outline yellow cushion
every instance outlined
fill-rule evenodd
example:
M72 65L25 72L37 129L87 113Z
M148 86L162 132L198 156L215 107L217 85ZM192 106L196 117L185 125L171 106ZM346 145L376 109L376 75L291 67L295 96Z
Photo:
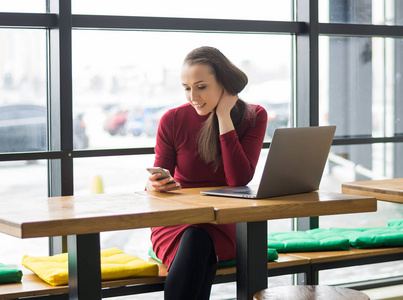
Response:
M101 266L102 280L106 280L119 279L133 277L158 276L158 268L157 264L152 263L131 255L125 253L118 248L109 248L101 251ZM44 257L34 257L26 255L23 257L22 264L23 266L37 274L41 279L52 285L63 285L68 284L68 254L66 253Z

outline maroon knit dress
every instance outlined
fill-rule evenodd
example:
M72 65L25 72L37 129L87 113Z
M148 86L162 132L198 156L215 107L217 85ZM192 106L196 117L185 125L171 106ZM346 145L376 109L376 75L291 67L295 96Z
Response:
M223 163L216 172L200 158L197 149L197 134L202 124L209 116L200 116L191 105L188 103L170 110L164 114L159 124L155 149L156 156L154 166L162 167L170 170L171 174L184 188L246 185L253 177L260 153L266 129L267 113L261 106L252 105L257 117L253 123L247 115L237 132L233 130L220 136ZM157 256L169 268L175 256L182 234L187 227L194 226L201 227L207 231L212 238L219 261L224 261L236 258L236 235L235 224L196 224L165 227L153 227L151 237L153 249Z

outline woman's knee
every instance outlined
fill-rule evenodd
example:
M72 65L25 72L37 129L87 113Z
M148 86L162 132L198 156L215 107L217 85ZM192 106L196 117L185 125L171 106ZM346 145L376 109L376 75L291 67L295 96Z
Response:
M196 256L200 257L205 255L209 258L213 256L215 261L215 253L213 241L208 232L202 228L194 227L188 227L184 232L180 244L178 251L184 251L189 252Z

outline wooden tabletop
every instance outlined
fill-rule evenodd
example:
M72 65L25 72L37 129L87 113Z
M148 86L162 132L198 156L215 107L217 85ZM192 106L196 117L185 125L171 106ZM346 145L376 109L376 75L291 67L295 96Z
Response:
M106 231L162 226L211 222L215 222L220 224L238 222L250 222L286 218L341 214L376 211L376 199L369 196L364 197L325 192L316 192L269 198L265 200L258 200L240 199L203 195L199 193L204 188L195 188L166 193L153 193L141 192L130 194L103 194L79 196L73 196L12 200L1 200L0 205L0 232L23 238L95 233Z
M379 200L401 203L403 203L403 178L395 178L397 179L376 180L351 182L342 184L342 193L346 194L368 196L375 197Z
M192 204L153 197L146 194L103 194L80 196L73 196L12 200L0 200L0 232L22 238L40 237L66 235L96 233L106 231L119 230L157 226L168 226L193 223L213 222L215 217L213 207L208 204Z
M368 196L359 196L345 195L340 193L324 192L321 191L269 198L261 200L257 200L212 196L200 194L201 190L213 189L211 188L205 188L183 189L178 191L166 193L148 193L148 195L165 199L175 201L198 205L210 205L214 207L215 213L215 221L220 224L238 222L250 222L277 219L341 214L365 212L371 212L376 211L377 207L376 199ZM138 192L142 195L147 192Z

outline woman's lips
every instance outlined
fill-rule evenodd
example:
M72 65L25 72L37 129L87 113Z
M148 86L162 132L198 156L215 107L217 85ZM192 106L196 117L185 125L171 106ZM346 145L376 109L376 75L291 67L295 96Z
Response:
M194 104L192 105L196 108L202 108L207 104L205 103L201 104Z

